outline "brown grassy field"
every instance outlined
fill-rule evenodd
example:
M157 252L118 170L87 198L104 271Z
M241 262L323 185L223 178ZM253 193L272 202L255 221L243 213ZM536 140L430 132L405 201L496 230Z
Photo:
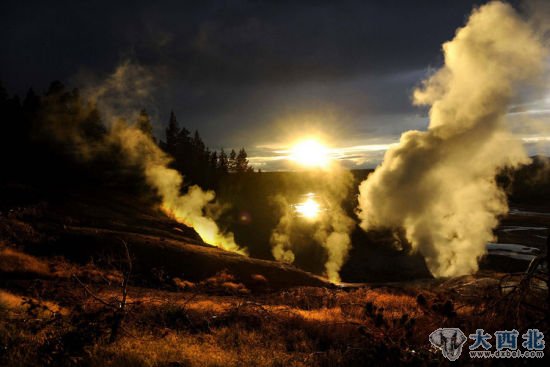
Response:
M251 290L226 271L196 283L177 278L161 278L155 285L130 285L121 331L113 342L109 341L116 309L112 308L121 298L120 282L123 274L115 269L108 271L92 264L76 265L58 257L39 259L10 248L0 251L0 271L2 275L2 289L0 293L0 365L12 366L50 365L127 366L349 366L375 363L379 365L438 365L444 362L441 353L430 347L427 336L438 327L459 327L466 332L482 327L489 331L530 326L540 322L543 328L545 293L537 291L540 280L533 279L516 291L506 293L501 285L518 284L522 275L484 274L445 281L430 281L338 288L316 287L298 287L268 291L268 279L256 275L257 287ZM15 270L13 263L21 265Z
M488 331L535 328L548 332L548 304L547 279L540 274L526 277L525 272L507 273L484 270L475 275L451 279L411 278L389 283L380 281L336 286L317 276L288 265L228 253L203 243L193 231L161 215L150 203L119 197L116 202L92 196L79 196L78 200L48 201L2 209L0 216L0 366L353 366L376 365L439 365L448 362L428 341L429 333L440 327L460 327L467 335L482 327ZM531 219L517 215L504 222L510 225L527 225ZM471 360L464 354L455 364L472 364ZM535 229L525 241L541 237ZM124 247L129 249L130 261L124 255ZM498 236L513 236L508 231ZM128 278L128 287L120 287ZM127 277L130 262L133 270ZM125 302L122 289L127 291Z

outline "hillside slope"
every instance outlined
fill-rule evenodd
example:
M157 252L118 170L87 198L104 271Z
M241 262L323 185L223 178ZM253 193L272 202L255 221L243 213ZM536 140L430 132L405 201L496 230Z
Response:
M222 250L204 243L193 229L172 220L155 207L153 198L115 192L80 192L49 194L47 198L27 187L10 187L3 190L3 194L11 192L12 203L3 205L0 217L0 239L6 245L19 247L32 254L42 256L63 256L69 260L79 263L93 262L100 265L122 256L122 241L127 243L134 262L134 272L145 281L162 273L164 277L177 277L192 281L202 280L223 271L231 273L245 286L253 286L257 275L265 276L269 287L275 289L294 286L329 286L326 280L288 265L272 261L255 259ZM19 205L13 205L14 197L24 198Z

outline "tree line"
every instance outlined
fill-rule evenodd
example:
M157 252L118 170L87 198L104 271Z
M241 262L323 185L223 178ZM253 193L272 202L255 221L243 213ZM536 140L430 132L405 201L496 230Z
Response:
M44 94L38 95L31 87L22 101L18 95L10 96L0 81L0 181L21 178L41 181L72 182L86 180L120 180L120 170L133 175L118 152L104 148L104 140L108 133L108 129L102 118L103 114L98 106L82 97L78 88L69 90L60 81L53 81ZM249 163L246 151L243 147L237 153L234 149L228 154L222 149L218 151L209 149L197 130L192 134L184 127L179 125L175 113L171 112L165 134L165 140L156 140L153 134L153 127L151 119L146 110L142 109L137 116L137 120L125 122L138 128L156 142L160 148L173 158L171 166L185 177L185 184L198 184L205 188L216 188L221 178L229 173L244 174L254 172Z
M206 146L197 130L191 135L190 131L184 127L180 127L173 110L170 115L169 122L165 132L165 141L161 141L159 144L162 149L174 158L172 166L191 181L205 187L212 187L216 185L220 177L230 173L242 174L255 172L249 164L246 151L243 147L237 152L232 149L228 155L223 148L219 151L212 151Z

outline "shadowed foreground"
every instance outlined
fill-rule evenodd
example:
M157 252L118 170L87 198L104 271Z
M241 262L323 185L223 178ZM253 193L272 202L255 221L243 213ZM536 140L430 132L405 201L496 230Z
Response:
M509 274L490 272L447 280L424 280L335 286L318 277L293 267L271 261L248 258L220 250L203 243L194 231L165 217L148 203L118 196L117 200L100 199L91 194L62 200L51 199L2 208L0 220L0 365L13 366L49 365L54 366L332 366L395 365L437 365L446 361L439 352L430 347L427 336L438 327L459 327L467 334L483 327L488 332L536 327L544 332L548 331L546 278L538 272ZM472 363L464 352L458 363ZM32 192L25 192L24 198L32 198Z

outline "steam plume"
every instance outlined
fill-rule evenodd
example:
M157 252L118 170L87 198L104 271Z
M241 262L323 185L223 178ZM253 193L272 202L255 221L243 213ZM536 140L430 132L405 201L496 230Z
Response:
M453 40L443 45L445 65L413 93L414 104L430 106L430 123L427 131L409 131L402 134L399 144L387 151L383 162L368 179L361 184L358 211L362 228L366 230L378 227L404 228L408 242L424 256L429 270L436 277L455 276L475 272L478 268L478 258L485 253L485 243L493 238L492 230L498 223L498 217L508 211L505 193L495 184L495 175L504 167L516 167L529 161L521 144L507 129L505 115L518 82L531 82L542 70L545 50L528 24L508 4L493 2L473 11L465 27L458 30Z
M295 259L295 255L292 249L291 235L292 223L295 220L293 211L291 210L291 206L285 198L281 196L278 196L274 199L282 211L281 217L276 227L272 232L270 240L272 247L272 255L276 260L287 263L293 263Z
M142 168L146 181L158 194L162 201L161 209L177 221L193 228L206 243L231 251L246 254L246 250L238 246L235 242L232 233L222 233L214 220L205 214L207 208L215 200L215 193L211 191L203 191L199 186L192 186L185 195L180 194L183 181L182 176L175 170L168 167L170 159L157 145L152 138L133 125L124 121L135 121L137 117L136 112L140 110L136 104L144 102L149 96L153 81L153 77L147 70L135 65L127 63L122 65L106 80L99 83L95 88L91 88L85 91L89 98L105 112L104 118L110 123L110 127L106 142L110 146L118 146L130 164L137 165Z
M326 274L330 281L338 284L341 280L339 273L347 258L351 245L350 233L355 223L346 213L341 204L347 197L353 181L351 173L334 162L319 173L324 183L323 187L317 192L324 201L327 207L319 213L315 226L314 240L327 250L327 259L324 265ZM295 214L287 201L283 197L276 198L284 211L277 226L273 231L271 236L272 254L276 260L291 263L295 260L291 235L293 223L296 219Z

